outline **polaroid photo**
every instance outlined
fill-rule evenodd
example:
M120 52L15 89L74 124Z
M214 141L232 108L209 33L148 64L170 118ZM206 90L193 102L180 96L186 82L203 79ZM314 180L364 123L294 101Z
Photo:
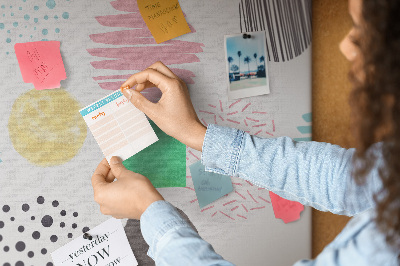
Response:
M230 100L260 95L268 94L270 93L267 61L266 44L266 38L265 31L261 31L257 32L251 32L224 36L225 42L225 49L226 63L228 82L228 96Z

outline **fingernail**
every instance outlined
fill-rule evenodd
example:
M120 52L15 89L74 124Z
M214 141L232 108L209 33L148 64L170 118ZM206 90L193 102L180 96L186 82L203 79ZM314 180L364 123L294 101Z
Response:
M123 92L125 92L126 96L128 99L129 100L131 100L133 94L132 90L128 89L127 89Z
M113 156L110 161L111 164L118 164L122 162L122 161L119 157L115 156Z

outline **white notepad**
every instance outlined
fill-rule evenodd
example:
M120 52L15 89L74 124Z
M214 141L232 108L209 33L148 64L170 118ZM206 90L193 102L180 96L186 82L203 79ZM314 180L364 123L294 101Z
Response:
M116 91L92 104L80 110L80 112L92 133L108 162L112 156L119 156L123 161L159 140L147 119L144 113L137 109L120 91Z

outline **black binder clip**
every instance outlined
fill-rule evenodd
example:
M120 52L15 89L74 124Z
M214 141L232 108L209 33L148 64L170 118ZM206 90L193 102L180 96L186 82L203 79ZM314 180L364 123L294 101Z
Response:
M89 234L88 233L84 233L83 238L85 239L92 240L93 237Z
M251 35L249 34L244 33L243 36L244 39L250 39L251 37Z

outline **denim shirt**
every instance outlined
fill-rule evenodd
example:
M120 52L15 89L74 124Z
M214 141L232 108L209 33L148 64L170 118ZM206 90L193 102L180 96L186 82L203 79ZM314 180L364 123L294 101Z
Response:
M326 143L312 142L297 142L288 137L265 139L250 135L242 131L210 124L207 129L203 145L202 162L208 171L238 177L271 191L286 199L296 201L320 210L350 216L354 216L339 235L313 260L302 260L295 263L296 266L309 265L398 265L397 258L400 252L391 248L385 241L385 237L378 229L374 221L375 207L373 196L382 186L378 173L379 165L383 163L379 155L379 143L373 151L377 154L376 166L370 173L364 185L357 185L351 176L353 149L346 149ZM178 213L172 205L165 201L157 201L150 205L142 215L140 220L142 234L149 246L148 255L154 259L157 265L234 265L215 253L211 245L202 239Z

